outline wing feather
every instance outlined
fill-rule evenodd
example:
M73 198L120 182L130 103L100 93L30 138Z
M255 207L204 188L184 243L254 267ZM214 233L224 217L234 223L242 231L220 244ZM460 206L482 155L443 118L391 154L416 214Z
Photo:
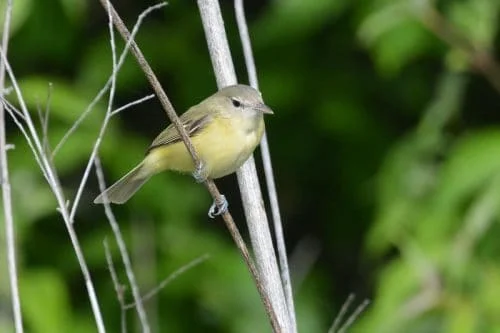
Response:
M180 117L181 122L183 125L189 137L193 137L201 131L209 122L211 118L211 114L197 114L194 112L189 113L189 111ZM176 143L182 141L182 140L177 130L173 124L170 124L167 128L158 135L147 150L146 154L152 150L159 147Z

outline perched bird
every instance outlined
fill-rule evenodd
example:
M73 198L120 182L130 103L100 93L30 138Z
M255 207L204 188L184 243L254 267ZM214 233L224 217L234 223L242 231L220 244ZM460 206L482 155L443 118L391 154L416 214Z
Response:
M166 170L173 170L185 173L192 173L198 181L203 181L207 178L216 179L235 172L250 156L259 143L264 131L264 125L263 114L273 114L272 110L264 104L260 92L247 85L233 85L222 89L191 108L182 115L180 119L189 136L202 163L201 169L197 169L178 132L172 124L159 134L147 150L145 158L132 170L98 196L93 203L100 203L109 202L119 204L125 203L151 176Z

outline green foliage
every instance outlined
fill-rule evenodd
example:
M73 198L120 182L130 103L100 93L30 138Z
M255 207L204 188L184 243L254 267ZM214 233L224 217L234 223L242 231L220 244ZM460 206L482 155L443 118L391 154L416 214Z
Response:
M419 14L418 9L409 1L395 1L393 2L386 2L380 7L366 15L361 24L358 31L358 37L371 51L374 55L374 59L381 72L386 75L394 75L411 62L421 57L431 51L432 41L429 34L421 24L415 20Z
M353 332L463 333L500 332L500 284L499 247L500 158L499 95L482 77L471 73L471 55L461 44L465 40L475 50L498 57L500 4L497 0L429 1L408 0L320 1L245 1L263 96L276 113L266 123L270 142L289 252L293 253L292 274L307 274L295 291L300 332L326 332L349 292L372 299L367 311L354 324ZM207 252L210 258L176 278L146 304L151 323L160 332L268 332L269 325L250 277L221 222L205 217L211 201L204 188L187 176L171 173L154 176L126 205L113 207L129 249L143 294L177 269ZM63 0L15 0L9 56L27 104L34 117L50 108L48 141L53 149L87 108L111 75L111 58L107 18L98 2ZM17 237L23 315L28 332L95 332L95 326L81 273L54 199L23 137L13 123L8 124L8 141L17 147L8 153ZM193 2L172 1L165 9L147 18L136 38L179 113L214 91L215 83L197 10ZM76 228L95 284L108 331L120 331L120 310L106 264L102 242L108 239L121 283L127 282L112 234L101 207L91 204L99 189L92 171L76 217ZM168 123L157 101L151 100L119 114L111 119L99 151L108 184L113 182L140 161L149 142ZM53 158L66 195L73 199L101 125L107 105L107 95L97 103ZM115 108L151 93L150 87L130 55L118 75ZM236 68L242 79L245 72L230 3L222 3ZM244 221L233 176L219 182L237 221ZM130 27L145 4L116 1L117 9ZM460 40L450 44L429 27L446 23ZM8 307L5 263L0 260L0 307ZM137 316L129 309L126 324L133 331ZM0 331L11 331L11 323L0 316ZM17 104L11 91L8 100ZM126 289L127 302L133 300ZM124 44L118 41L118 53Z
M499 152L500 128L488 126L457 133L449 132L450 125L455 122L459 113L469 113L463 107L467 86L462 75L450 73L444 76L437 89L435 98L421 118L419 125L389 152L379 174L378 213L368 237L368 252L379 257L391 250L398 252L378 275L374 307L360 323L355 331L412 332L496 332L499 320L489 314L500 302L485 302L483 295L494 291L481 281L496 278L494 258L500 254L493 236L498 229L500 190L499 176L500 168ZM498 30L497 19L499 11L498 1L462 1L451 3L447 8L449 21L462 36L479 48L490 49ZM407 57L393 58L388 64L404 65ZM385 36L402 25L386 23L389 28ZM374 45L376 56L380 57L380 42ZM458 43L450 52L462 52ZM381 9L385 11L393 10L397 5ZM400 29L401 38L411 38L411 34L403 35ZM413 23L417 22L417 17L409 16ZM385 67L390 72L395 67ZM393 47L400 45L394 40ZM370 16L382 15L376 12Z
M33 270L28 274L24 275L20 282L20 289L22 290L23 310L27 326L32 328L33 332L62 332L67 331L71 328L68 294L61 276L55 271L37 271Z

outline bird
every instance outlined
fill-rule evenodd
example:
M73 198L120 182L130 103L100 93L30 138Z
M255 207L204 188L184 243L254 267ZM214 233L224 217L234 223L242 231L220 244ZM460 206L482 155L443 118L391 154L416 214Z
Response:
M107 203L122 204L126 202L154 175L167 170L193 174L197 182L204 182L207 178L214 179L223 177L234 172L248 159L260 142L264 131L264 114L273 114L272 109L264 103L260 92L252 87L240 84L225 87L187 110L179 118L191 141L199 157L201 164L197 166L194 162L175 126L171 124L157 136L147 150L144 159L135 167L124 176L96 197L94 203ZM209 211L209 215L218 215L227 210L227 201L223 198L223 204L216 207L215 202Z

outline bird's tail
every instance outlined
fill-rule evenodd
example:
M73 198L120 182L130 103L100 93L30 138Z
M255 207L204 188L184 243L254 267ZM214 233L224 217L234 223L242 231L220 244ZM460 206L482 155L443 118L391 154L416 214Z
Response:
M126 202L132 195L136 193L143 184L149 179L151 175L143 170L143 163L141 163L115 183L108 188L98 196L96 198L93 203L106 203L106 202L118 204L122 204Z

